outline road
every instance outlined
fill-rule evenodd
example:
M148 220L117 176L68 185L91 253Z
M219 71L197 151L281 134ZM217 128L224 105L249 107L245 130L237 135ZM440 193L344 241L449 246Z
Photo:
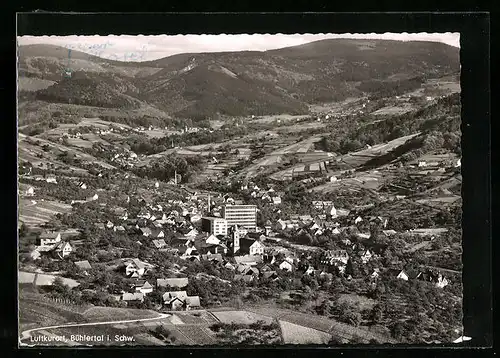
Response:
M75 323L70 324L50 326L42 327L26 330L21 333L20 341L30 338L32 333L36 331L55 329L61 328L74 327L85 326L106 325L113 324L136 323L163 319L172 316L169 314L159 313L159 316L151 318L124 320L115 321L97 322Z

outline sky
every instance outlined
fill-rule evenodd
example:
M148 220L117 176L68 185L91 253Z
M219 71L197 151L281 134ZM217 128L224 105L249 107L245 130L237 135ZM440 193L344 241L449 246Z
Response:
M373 33L369 34L297 34L291 35L279 34L197 35L173 35L139 36L123 35L117 36L113 35L105 36L22 36L18 38L18 45L39 44L50 44L57 45L109 59L121 61L149 61L181 53L215 52L248 50L257 51L262 51L298 45L323 39L342 38L373 39L383 39L407 41L425 41L442 42L455 47L460 47L459 33L390 33L378 34Z

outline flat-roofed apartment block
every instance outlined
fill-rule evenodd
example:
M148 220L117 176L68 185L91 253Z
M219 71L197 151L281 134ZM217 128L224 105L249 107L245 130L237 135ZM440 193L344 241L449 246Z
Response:
M257 225L257 209L255 205L227 205L222 208L222 217L227 220L227 226L231 227L235 225L246 228L246 229L255 230Z
M202 230L211 234L216 235L222 235L226 236L227 234L228 223L227 222L224 218L214 217L203 217L202 220Z

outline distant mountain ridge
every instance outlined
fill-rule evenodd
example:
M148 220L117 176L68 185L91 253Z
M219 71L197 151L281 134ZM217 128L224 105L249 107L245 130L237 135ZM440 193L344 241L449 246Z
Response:
M152 61L142 62L121 62L108 60L73 50L68 59L68 49L51 45L28 45L19 47L19 76L43 80L48 84L54 81L54 85L35 91L36 99L57 103L68 103L117 108L137 108L143 106L153 106L172 116L197 119L213 118L219 115L240 116L287 113L292 114L308 114L308 105L342 100L348 97L391 93L418 86L422 78L435 78L451 73L458 73L460 68L459 49L442 43L432 42L406 42L383 40L367 40L333 39L312 42L302 45L261 52L253 51L179 54ZM72 73L71 79L65 79L63 73L68 67Z

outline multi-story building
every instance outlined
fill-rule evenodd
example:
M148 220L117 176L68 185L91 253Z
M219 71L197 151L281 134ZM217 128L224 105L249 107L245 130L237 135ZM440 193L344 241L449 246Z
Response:
M202 220L202 230L209 233L217 236L218 235L222 235L226 236L227 234L228 224L226 220L222 218L216 217L203 217Z
M257 209L255 205L227 205L222 208L222 216L227 222L227 226L230 227L236 225L240 226L246 229L255 230L257 226Z

